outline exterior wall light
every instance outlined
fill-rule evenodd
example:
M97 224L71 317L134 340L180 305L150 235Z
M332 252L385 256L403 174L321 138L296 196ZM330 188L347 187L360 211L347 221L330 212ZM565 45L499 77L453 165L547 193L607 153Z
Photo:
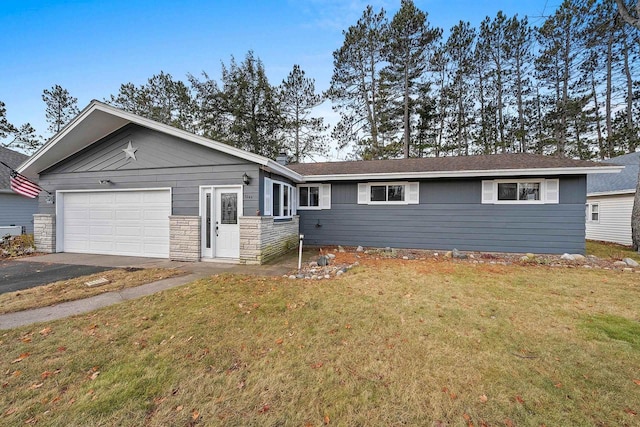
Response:
M249 185L251 181L251 177L248 176L245 171L242 177L242 180L245 185Z

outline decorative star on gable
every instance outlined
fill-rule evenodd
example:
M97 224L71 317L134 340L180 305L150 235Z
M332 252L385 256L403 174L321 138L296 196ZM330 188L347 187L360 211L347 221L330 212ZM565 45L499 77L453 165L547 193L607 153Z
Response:
M128 147L122 150L125 154L125 160L129 158L133 159L135 161L137 160L135 154L135 153L137 150L137 148L133 148L132 146L132 142L130 140L128 143Z

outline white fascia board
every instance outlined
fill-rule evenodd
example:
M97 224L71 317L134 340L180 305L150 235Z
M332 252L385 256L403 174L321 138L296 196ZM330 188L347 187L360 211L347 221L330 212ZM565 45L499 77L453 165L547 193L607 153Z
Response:
M121 110L99 101L93 100L80 114L51 139L23 164L17 170L21 173L37 162L42 156L67 135L94 111L100 111L128 121L124 124L132 123L195 143L255 163L268 167L293 180L302 181L302 177L295 172L265 157L236 148L226 144L210 140L200 136ZM99 138L84 142L83 146L78 146L74 152L78 152L99 139ZM104 137L123 126L109 130L106 134L100 137ZM41 170L52 165L47 163Z
M634 189L628 189L624 190L608 191L601 192L597 192L587 193L587 197L611 196L622 195L631 195L635 194L636 190Z
M352 181L409 179L450 178L480 177L517 176L539 176L572 175L602 173L619 173L625 167L621 166L604 166L600 167L551 168L511 169L481 170L457 171L410 172L384 173L358 174L322 175L304 175L305 182L334 181Z

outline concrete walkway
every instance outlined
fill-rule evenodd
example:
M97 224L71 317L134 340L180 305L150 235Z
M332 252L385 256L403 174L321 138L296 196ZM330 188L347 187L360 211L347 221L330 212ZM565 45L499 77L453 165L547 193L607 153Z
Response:
M195 280L217 274L226 273L246 274L268 276L281 276L297 267L297 260L291 256L278 260L274 263L260 266L250 266L230 263L210 262L179 262L160 259L114 256L58 253L18 259L22 262L32 262L103 266L113 268L178 268L185 271L186 275L174 277L119 291L108 292L84 299L67 302L51 306L0 315L0 330L9 329L34 323L55 320L88 312L124 301L138 298L189 283Z

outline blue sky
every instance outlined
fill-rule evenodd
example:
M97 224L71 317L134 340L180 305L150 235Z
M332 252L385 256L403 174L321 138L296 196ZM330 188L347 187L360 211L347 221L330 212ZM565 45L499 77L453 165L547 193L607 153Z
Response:
M69 0L65 1L3 0L0 5L0 100L6 104L8 120L17 126L29 121L43 137L49 138L41 93L58 83L78 99L79 108L83 108L93 99L101 100L118 91L120 84L128 82L140 84L161 70L186 81L186 73L198 74L204 71L219 81L221 61L228 65L231 54L241 61L248 50L253 50L264 63L270 82L275 85L281 82L295 64L299 64L309 77L315 78L317 91L327 89L333 69L332 54L343 42L342 32L357 21L367 4L386 9L390 19L399 7L400 1L320 0L229 1L171 0L140 1L134 0ZM531 22L541 24L541 15L550 13L558 6L558 0L414 0L417 6L428 13L431 25L448 29L460 20L470 21L475 27L487 15L493 17L500 9L507 15L529 16ZM319 114L331 116L330 106L324 106Z

